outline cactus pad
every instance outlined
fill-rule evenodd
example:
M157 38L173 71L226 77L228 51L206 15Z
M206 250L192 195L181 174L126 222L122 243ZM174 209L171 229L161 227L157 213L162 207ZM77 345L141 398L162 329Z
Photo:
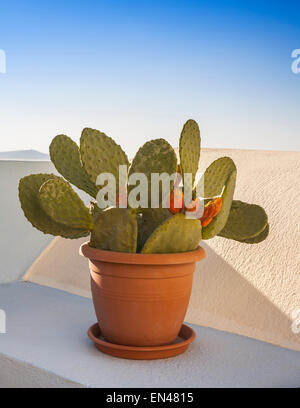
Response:
M213 162L207 169L199 181L198 185L202 185L204 182L204 197L208 198L216 196L221 194L225 183L227 179L229 174L236 169L236 167L232 159L228 157L221 157Z
M202 235L203 239L210 239L221 232L225 226L230 213L236 181L236 170L233 170L229 175L225 183L225 187L222 196L223 204L221 209L217 216L205 227L204 227L202 231Z
M141 213L138 215L140 216L138 226L139 227L138 232L138 252L142 249L146 241L157 227L161 224L167 219L171 217L172 215L168 209L164 208L144 208L146 209L141 209Z
M184 214L177 214L172 216L162 223L151 235L146 242L142 250L142 253L170 253L191 251L196 249L201 239L201 222L198 220L186 218Z
M136 214L131 209L115 208L108 208L108 209L101 211L95 221L94 229L91 234L90 246L99 249L120 252L128 252L135 253L137 246L137 221Z
M200 132L198 124L193 120L188 120L184 125L181 134L179 144L180 163L182 176L186 173L192 173L192 184L194 184L195 177L198 170L198 166L200 158L200 147L201 143Z
M88 128L85 128L82 133L80 141L80 153L83 166L93 182L95 183L99 174L104 173L109 173L113 174L116 180L117 193L119 189L119 166L124 165L129 166L129 162L127 156L120 146L111 138L100 131Z
M22 209L26 218L36 228L46 234L50 234L56 236L60 236L73 239L86 236L90 233L85 229L78 229L63 225L56 222L46 214L40 204L39 195L40 187L49 180L54 179L54 180L59 178L52 174L36 174L22 178L19 183L19 197Z
M96 201L91 201L89 204L88 209L89 207L89 211L94 221L95 221L99 214L99 213L103 210L99 208Z
M132 162L129 172L129 176L134 173L144 173L148 180L148 205L151 206L151 174L154 173L160 173L158 174L166 173L170 175L177 173L177 159L175 151L167 141L163 139L155 139L144 144L138 151ZM161 186L160 189L160 204L165 197L161 197ZM135 186L129 186L128 189L129 193ZM170 183L172 188L174 183Z
M51 160L59 173L68 181L80 189L86 192L90 195L95 198L97 193L97 189L94 183L90 179L88 175L82 166L80 156L79 149L76 143L72 139L65 135L57 135L52 141L49 149L50 155Z
M232 204L227 222L224 228L218 235L230 239L241 241L255 237L265 230L268 223L267 215L263 208L257 205L253 204L249 204L238 200L233 200Z
M93 230L93 224L92 217L87 208L79 197L73 190L70 185L61 178L55 178L47 181L42 185L39 192L40 202L43 209L54 221L68 226L74 228L89 230Z
M263 241L268 237L269 231L269 224L267 224L267 225L263 231L255 237L246 239L239 242L251 244L255 244L259 243Z

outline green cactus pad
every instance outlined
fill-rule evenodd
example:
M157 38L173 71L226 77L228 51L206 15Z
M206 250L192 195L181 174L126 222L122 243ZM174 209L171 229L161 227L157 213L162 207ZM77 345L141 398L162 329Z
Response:
M201 143L200 132L198 124L193 120L188 120L184 125L181 134L179 144L180 164L182 176L185 173L192 173L192 184L194 184L195 177L198 170L198 166L200 158L200 153Z
M198 220L186 218L184 214L177 214L172 216L162 223L151 235L146 242L142 250L142 253L171 253L191 251L196 249L201 239L201 222Z
M90 195L95 198L97 193L97 189L94 183L90 179L88 175L82 166L80 156L79 149L76 143L72 139L65 135L57 135L52 141L49 149L50 155L51 160L55 166L58 172L68 181L80 189L86 192Z
M69 226L69 227L87 230L93 230L93 221L88 209L79 197L73 190L69 184L61 178L57 178L46 181L41 187L39 192L40 202L43 209L55 222Z
M199 181L198 185L204 184L204 197L208 198L220 195L227 179L229 174L236 169L235 164L231 158L227 157L221 157L213 162L207 169Z
M138 252L140 252L144 245L146 241L157 227L161 224L167 219L171 217L172 215L168 209L164 208L159 208L155 209L149 208L144 208L146 209L141 209L141 211L138 226Z
M93 182L96 183L96 180L99 174L104 173L109 173L113 174L116 180L116 190L118 193L119 187L119 166L124 165L129 166L129 162L127 156L120 146L111 138L100 131L88 128L85 128L82 133L80 141L80 153L83 166Z
M222 207L220 211L216 217L205 227L204 227L202 231L202 235L203 239L210 239L221 232L225 226L227 222L231 208L236 181L236 170L233 170L229 175L225 184L225 188L222 195L223 202Z
M155 139L144 144L138 151L132 162L129 172L129 176L135 173L144 173L148 180L148 204L151 208L151 173L158 173L160 174L165 173L171 175L177 172L177 157L175 152L171 145L165 139ZM162 200L167 197L162 197L162 188L160 188L160 197L159 204L161 204ZM129 192L136 186L128 186L128 193ZM171 187L174 185L171 182Z
M269 231L269 224L267 224L267 225L263 231L255 237L246 239L239 242L250 244L255 244L259 243L263 241L268 237Z
M96 201L91 201L88 207L89 209L89 211L94 221L95 221L101 211L103 211L103 210L99 208Z
M40 187L49 180L59 178L52 174L34 174L22 178L19 183L19 197L22 209L26 218L36 228L46 234L50 234L56 236L73 239L89 235L89 231L85 229L78 229L69 227L56 222L46 214L40 204L39 195Z
M109 208L100 212L95 222L94 230L92 231L91 236L90 246L99 249L120 252L126 252L135 253L137 246L137 237L138 231L137 224L137 220L135 212L129 209L115 208Z
M225 226L222 230L218 235L230 239L241 241L255 237L261 233L266 227L268 223L268 219L265 210L261 207L257 205L253 204L249 204L238 200L233 200L228 219Z

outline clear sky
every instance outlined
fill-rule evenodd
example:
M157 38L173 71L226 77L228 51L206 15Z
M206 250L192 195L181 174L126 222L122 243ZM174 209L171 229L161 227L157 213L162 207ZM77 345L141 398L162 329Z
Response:
M300 74L294 74L291 69L293 49L300 48L300 1L163 1L116 1L68 0L62 1L0 0L0 48L6 52L7 74L0 74L0 151L33 148L47 153L50 141L56 134L65 133L78 142L82 127L93 127L105 132L121 144L130 156L147 140L163 137L176 146L183 123L190 118L197 120L200 126L203 147L219 147L282 150L300 150Z

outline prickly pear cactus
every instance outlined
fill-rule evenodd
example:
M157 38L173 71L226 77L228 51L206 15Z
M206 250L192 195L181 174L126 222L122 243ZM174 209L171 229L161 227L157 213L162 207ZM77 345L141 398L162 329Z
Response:
M124 165L129 166L129 162L127 156L120 146L111 138L100 131L88 128L85 128L82 133L80 141L80 153L83 166L90 177L93 183L95 183L99 174L104 173L109 173L113 174L117 182L116 186L118 192L119 186L119 166Z
M71 239L87 236L90 232L86 229L80 229L57 223L47 215L41 206L39 198L39 191L42 185L49 180L55 180L59 178L52 174L36 174L27 176L21 179L19 183L19 198L24 215L33 226L44 233Z
M240 241L253 238L257 236L264 231L268 223L267 215L263 208L257 205L253 204L249 204L238 200L233 200L228 219L224 228L218 235L226 238L235 240Z
M79 197L73 190L69 184L60 178L55 178L47 181L42 185L39 191L40 202L43 209L49 217L50 216L56 222L75 228L84 229L89 231L93 229L93 221L88 209Z
M201 231L202 229L200 220L191 219L187 219L184 214L176 214L165 221L153 232L146 242L142 250L142 253L166 253L190 251L197 248L201 239Z
M257 244L263 241L268 237L269 231L269 224L267 224L267 225L263 231L259 234L255 236L252 238L245 239L240 241L242 243L253 244Z
M148 181L148 206L151 207L151 174L156 173L160 174L165 173L169 175L175 174L177 171L177 158L174 150L170 144L164 139L157 139L145 143L139 150L134 158L129 171L129 176L135 173L144 173ZM166 197L162 195L162 190L160 187L160 196L159 205ZM132 186L128 186L129 195L134 187ZM171 183L172 186L175 183Z
M80 156L79 149L76 143L72 139L65 135L57 135L52 141L49 148L50 156L51 160L59 173L68 181L80 189L86 192L90 195L95 198L97 193L97 189L94 183L90 179L88 175L82 166Z
M79 148L71 139L64 135L58 135L52 142L50 148L51 159L63 177L98 200L91 203L88 209L66 181L52 174L38 174L21 178L19 185L19 197L24 214L34 227L45 233L70 238L86 237L91 231L90 245L98 249L123 252L162 253L184 252L194 250L202 239L209 239L217 235L244 243L252 244L261 242L268 236L269 226L266 214L260 206L233 200L237 170L232 158L222 157L214 161L207 169L193 192L193 200L187 194L186 184L190 181L184 180L184 194L191 202L175 210L174 204L178 191L169 189L170 176L176 177L177 169L177 159L174 149L163 139L158 139L145 143L138 151L129 170L130 177L135 173L143 173L148 183L148 188L145 195L146 208L131 209L127 208L110 208L102 209L101 196L105 205L113 199L111 195L106 201L106 192L110 192L110 188L98 190L103 186L96 186L96 178L102 173L109 173L115 176L117 191L113 193L117 200L112 204L117 207L127 207L127 191L136 195L136 201L139 205L138 193L142 194L138 185L129 185L127 178L129 162L121 147L105 134L93 129L85 128L82 133ZM190 119L184 126L180 138L180 155L181 173L191 173L194 181L200 154L200 132L197 123ZM153 172L157 176L159 199L155 204L160 208L153 208L151 196L154 191ZM161 179L162 173L168 176L167 184L168 190L163 194ZM122 170L123 180L119 183L119 166L125 166ZM168 209L161 207L169 201L164 194L171 196ZM202 213L202 203L206 204ZM171 180L171 189L175 186ZM181 193L180 202L184 199ZM202 187L204 183L204 191L202 195ZM176 182L181 182L178 176ZM190 219L192 211L194 218Z
M225 183L225 187L222 196L223 203L221 209L217 216L205 227L203 228L202 233L202 239L210 239L221 232L225 226L229 215L232 203L235 188L236 180L236 170L234 170L229 174Z
M130 252L135 253L137 248L137 235L138 233L137 220L135 212L129 209L117 208L110 208L100 212L95 222L94 229L91 234L90 246L99 249L120 252Z
M165 208L159 208L155 209L149 208L139 210L141 211L139 215L138 224L138 252L142 249L146 241L158 226L166 220L172 216L169 210Z
M189 119L184 125L181 134L179 144L180 165L182 176L186 173L192 173L192 188L194 183L195 177L198 170L200 155L201 142L199 126L196 121Z
M236 169L235 164L231 158L227 157L221 157L213 162L206 170L204 174L199 181L197 185L204 185L204 197L208 198L220 195L227 179L229 174Z

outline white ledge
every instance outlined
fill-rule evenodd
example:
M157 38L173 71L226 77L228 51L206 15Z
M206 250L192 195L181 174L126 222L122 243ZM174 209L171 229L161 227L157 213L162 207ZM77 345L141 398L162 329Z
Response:
M41 387L258 387L300 387L300 353L278 347L256 340L199 326L191 325L197 333L197 339L183 355L165 360L147 361L134 361L119 359L103 354L97 350L86 335L87 328L96 321L91 300L54 289L21 282L0 285L0 309L5 310L7 319L7 334L0 334L0 387L8 386Z

